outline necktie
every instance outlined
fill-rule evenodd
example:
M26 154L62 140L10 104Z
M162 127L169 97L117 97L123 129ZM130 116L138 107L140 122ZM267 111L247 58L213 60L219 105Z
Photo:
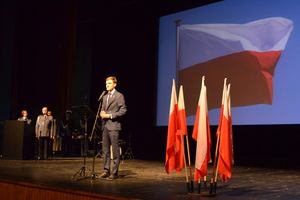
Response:
M108 103L111 97L111 93L108 93Z

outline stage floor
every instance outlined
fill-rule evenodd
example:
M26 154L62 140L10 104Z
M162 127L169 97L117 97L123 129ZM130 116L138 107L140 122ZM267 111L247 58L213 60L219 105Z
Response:
M164 162L147 161L134 159L122 161L119 170L119 178L113 181L109 181L98 179L95 180L87 179L75 181L71 178L83 165L83 158L72 157L70 158L57 158L47 161L25 160L0 160L0 178L16 181L20 181L62 188L102 194L111 196L120 197L144 199L199 199L199 196L187 195L187 189L184 168L180 175L172 171L169 177L164 170ZM300 170L294 170L271 169L259 168L251 168L247 167L233 166L232 171L232 178L226 183L218 177L217 195L211 198L216 199L277 199L300 199ZM103 172L103 158L96 158L95 172L99 174ZM93 158L87 158L87 168L92 169ZM211 177L212 165L209 165L209 177ZM200 199L209 199L206 197L201 197ZM195 189L198 184L194 183Z

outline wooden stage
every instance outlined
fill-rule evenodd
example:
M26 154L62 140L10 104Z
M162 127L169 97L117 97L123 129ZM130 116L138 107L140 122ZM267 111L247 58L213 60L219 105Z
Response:
M184 170L180 175L173 171L169 177L166 173L164 167L164 162L137 160L132 159L122 161L119 171L119 178L112 181L108 181L99 179L93 180L90 178L75 181L71 178L83 165L83 158L73 157L69 158L57 158L47 161L25 160L8 160L0 159L0 199L24 199L28 200L33 199L43 200L52 199L86 199L90 200L99 199L224 199L300 199L300 170L295 170L273 169L233 166L232 173L232 178L226 183L218 177L217 194L213 197L202 197L187 194L187 189ZM103 170L103 162L102 158L96 158L95 172L101 174ZM92 158L87 158L87 168L92 169ZM211 175L212 165L209 165L209 178ZM197 187L196 182L193 187Z

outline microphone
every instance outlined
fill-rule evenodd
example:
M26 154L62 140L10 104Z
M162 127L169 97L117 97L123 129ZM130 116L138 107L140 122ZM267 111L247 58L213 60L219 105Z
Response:
M103 91L98 100L98 101L102 101L101 100L106 93L106 91Z

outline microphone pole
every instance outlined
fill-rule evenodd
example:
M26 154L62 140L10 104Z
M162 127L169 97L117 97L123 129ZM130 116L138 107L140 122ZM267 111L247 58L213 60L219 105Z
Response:
M94 135L94 133L97 122L98 124L98 119L100 114L101 104L102 106L102 101L101 101L103 97L106 93L106 91L103 91L98 100L99 101L100 101L98 109L95 120L93 128L91 135L90 141L92 140L93 136L94 136L94 144L93 159L93 163L92 174L91 178L92 180L95 179L96 176L94 172L95 160L96 143L97 138L96 134Z
M92 131L90 140L91 142L94 132L97 122L97 121L99 117L101 107L102 103L102 101L101 101L103 97L106 93L106 91L103 91L98 100L99 101L100 101L98 109L96 116L96 117Z
M102 101L101 100L106 93L106 91L103 91L98 100L98 101Z

